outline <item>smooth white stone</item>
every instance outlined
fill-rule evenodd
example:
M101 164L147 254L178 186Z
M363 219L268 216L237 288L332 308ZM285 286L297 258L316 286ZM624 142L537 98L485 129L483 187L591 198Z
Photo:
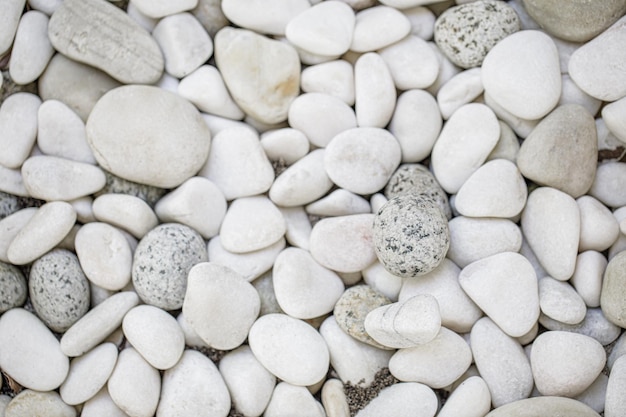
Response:
M58 341L54 335L37 316L30 312L21 308L14 308L4 313L0 318L0 365L3 371L23 387L39 391L50 391L59 387L67 377L69 369L69 361L66 355L61 351Z
M154 369L133 347L128 347L120 352L116 365L111 376L108 381L107 386L110 395L116 405L130 416L139 417L149 417L154 416L158 405L161 388L161 377L158 370Z
M438 417L456 417L462 415L465 417L484 417L491 408L491 396L489 388L484 379L478 376L471 376L464 381L452 392L439 412Z
M36 80L44 71L49 61L54 53L54 50L48 38L48 24L49 18L43 13L33 10L25 13L21 19L15 37L13 44L9 69L9 73L13 81L18 84L27 84Z
M338 98L350 106L354 105L355 99L354 72L353 67L350 63L344 60L335 60L306 67L302 70L300 82L302 91L306 93L312 93L314 92L326 94Z
M93 397L84 403L81 412L81 417L129 417L124 411L119 408L111 398L105 385L94 397Z
M159 417L175 417L184 415L224 417L228 415L231 405L231 398L227 387L216 365L206 356L196 350L185 350L177 364L164 372L159 403L156 414Z
M208 178L219 187L227 200L232 200L236 198L252 196L266 192L274 182L274 171L261 145L258 134L249 129L237 128L231 128L220 131L212 140L211 149L207 160L204 166L200 171L198 175Z
M361 271L363 276L363 281L372 288L386 296L392 301L394 302L398 301L398 296L404 281L401 277L392 274L388 271L385 268L379 261L375 261L374 263Z
M487 159L488 161L496 159L505 159L515 163L516 162L520 147L519 139L510 127L505 123L499 120L500 129L501 131L499 140Z
M249 345L254 355L262 365L278 378L293 385L304 386L315 384L321 380L327 373L330 361L329 351L323 338L316 330L304 321L290 317L284 314L267 314L257 319L250 329L248 336Z
M429 41L428 43L435 53L438 59L439 65L439 71L436 81L426 90L429 92L436 98L439 88L462 70L458 67L449 60L438 47L434 41Z
M154 18L148 16L138 9L133 1L129 1L126 9L126 13L137 23L142 27L149 32L153 32L152 31L158 22L158 19Z
M30 208L25 208L9 215L0 220L0 261L7 263L11 263L8 257L8 249L11 243L21 230L30 220L39 209L31 206Z
M260 416L266 408L269 402L276 383L276 379L256 358L248 345L244 345L226 354L219 362L219 370L229 391L234 406L236 410L247 416Z
M0 55L4 55L12 46L23 10L27 0L19 0L15 1L11 0L3 0L1 4L4 12L0 21Z
M130 245L122 233L116 228L105 223L94 222L81 226L75 238L75 248L81 267L89 281L98 286L113 291L121 290L130 282L133 256Z
M336 303L343 293L344 285L340 277L334 272L317 263L308 251L298 248L291 247L284 250L277 257L272 270L272 275L275 294L279 305L286 314L299 319L311 319L332 312Z
M604 411L605 417L617 417L626 412L626 401L624 398L623 393L626 386L626 357L620 357L614 364L610 373L606 391L606 399Z
M438 400L436 395L433 390L423 384L411 382L404 382L394 384L382 390L375 398L356 414L357 417L406 417L410 416L429 417L433 417L437 411L438 405Z
M540 324L544 327L550 330L558 330L582 334L594 338L604 346L609 344L618 338L622 329L620 327L609 321L600 308L588 308L585 318L582 322L574 325L565 324L554 320L542 314L539 319Z
M339 379L333 378L329 378L323 385L321 393L321 401L327 416L332 417L350 417L350 412L349 407L343 384Z
M321 2L293 17L285 27L285 37L296 46L311 53L329 56L341 55L349 50L352 40L355 22L355 14L351 7L344 3L332 1L334 2Z
M310 238L310 252L314 259L323 266L332 270L340 272L355 272L360 271L373 263L377 259L373 244L372 227L374 214L359 214L355 215L333 217L323 219L316 223L312 230Z
M331 315L322 323L319 331L327 345L330 353L330 364L344 384L350 383L357 386L363 387L367 387L371 385L375 379L375 375L382 369L388 367L389 360L393 354L393 350L384 350L359 341L346 333L339 326L336 321L335 316Z
M190 325L182 311L181 311L177 317L177 321L182 330L184 334L185 340L185 345L190 347L201 348L208 348L209 346L204 341Z
M297 129L304 133L312 145L316 147L326 147L333 137L342 132L357 127L357 120L354 110L341 100L330 95L319 93L306 93L297 97L291 104L289 108L288 119L289 125L293 128ZM320 123L321 119L325 123Z
M536 386L540 394L548 396L565 396L570 397L580 394L592 384L604 367L606 360L606 354L601 344L589 336L563 331L547 331L538 336L533 343L530 358L531 365Z
M579 88L569 75L565 74L562 74L562 90L560 100L556 107L566 104L574 103L583 106L592 115L596 115L601 107L602 101L590 96ZM579 46L575 44L577 48Z
M248 1L236 0L225 0L221 6L224 15L232 22L241 27L252 30L259 33L266 33L272 35L284 35L286 27L291 20L301 13L310 8L310 3L306 0L287 1L285 0L273 0L269 1L263 0Z
M284 162L287 165L292 165L300 159L308 154L310 149L310 144L306 135L302 132L296 129L290 128L281 128L264 132L261 136L260 141L264 151L270 161Z
M481 166L498 142L500 134L500 128L494 112L483 104L472 103L463 106L456 111L444 126L432 150L431 159L431 167L436 178L444 190L449 193L456 193L467 179Z
M327 146L324 155L324 167L329 177L336 185L354 193L365 195L374 193L382 189L401 162L401 148L395 137L386 130L374 127L361 127L347 130L334 137Z
M439 62L436 55L425 40L413 35L409 35L401 40L380 50L379 53L387 65L394 81L396 87L400 90L419 89L426 88L433 84L438 75L439 69Z
M538 283L540 308L542 313L553 319L566 324L578 324L585 318L586 310L585 302L571 285L565 282L559 281L547 276L540 279Z
M390 358L389 369L392 375L402 381L420 382L434 389L442 388L451 384L459 378L469 367L472 361L472 354L470 348L463 338L454 332L442 326L436 338L425 344L399 350Z
M58 393L54 391L49 391L43 392L27 389L22 391L17 395L6 405L6 409L2 409L4 417L18 417L30 415L48 415L57 417L77 417L77 412L76 408L64 403Z
M306 387L293 385L286 382L280 382L274 389L272 396L263 415L265 417L281 417L291 415L296 415L304 417L325 417L326 415L322 406L312 395Z
M41 206L28 222L23 226L7 248L7 257L12 264L19 265L23 265L31 262L43 255L56 246L70 231L76 220L76 213L69 203L58 201L54 201Z
M60 395L64 402L70 405L76 405L84 403L95 396L106 384L115 366L118 355L117 347L112 343L103 343L85 354L73 359L70 364L69 372L67 377L60 388Z
M358 127L373 127L384 128L390 121L394 110L397 96L393 79L389 68L382 57L378 54L374 52L369 52L359 57L354 66L355 98L355 109Z
M592 384L584 391L580 394L574 397L574 399L584 403L595 411L599 413L604 412L607 387L608 383L608 376L603 373L601 373Z
M331 216L339 216L356 214L371 213L372 211L369 202L362 197L343 189L337 189L321 199L309 204L305 208L308 214L324 217Z
M286 231L285 236L290 245L306 250L309 250L309 242L312 229L311 223L308 216L303 207L279 207L279 209L283 215L286 223Z
M219 235L212 238L208 244L208 257L211 262L228 267L242 276L246 281L251 282L272 268L272 266L280 252L285 248L286 242L284 238L279 239L276 243L256 251L241 253L236 253L230 252L223 248L221 244L221 239Z
M533 120L541 118L550 112L558 103L561 93L561 75L557 48L551 38L543 32L532 30L522 30L508 36L494 46L487 54L482 65L481 75L485 90L497 103L516 116L525 119Z
M611 350L607 359L607 367L610 372L613 366L617 359L626 354L626 336L623 332L616 341Z
M428 92L421 90L410 90L402 93L398 98L394 112L389 125L389 130L397 139L401 147L402 163L419 162L425 159L431 152L435 142L441 131L442 125L442 119L436 101ZM421 117L414 117L417 113Z
M428 40L432 39L434 32L434 26L436 18L435 14L429 9L421 5L401 9L401 12L409 19L411 26L411 31L410 33L423 39Z
M450 247L446 256L462 269L473 262L503 252L519 252L522 245L522 234L520 228L510 220L494 218L475 218L458 216L449 221L450 239Z
M626 118L626 97L606 105L602 109L602 118L611 133L621 141L626 143L626 122L624 121Z
M506 333L512 337L520 337L530 331L538 319L540 310L539 303L537 278L530 262L523 256L514 252L503 252L474 262L463 268L459 276L460 285L473 301Z
M194 104L200 111L235 120L240 120L244 118L244 114L231 97L220 73L218 69L211 65L203 65L184 77L177 86L177 93Z
M593 250L601 252L609 248L617 239L619 235L619 224L609 209L594 197L586 195L578 198L576 202L580 211L580 240L578 250L581 252L589 250Z
M458 212L464 216L481 217L511 218L519 215L525 206L528 192L525 181L516 164L505 159L495 159L487 162L479 168L465 181L456 194L455 205Z
M72 357L79 356L87 352L107 338L111 333L121 325L125 314L132 308L139 303L139 298L135 292L129 291L124 291L113 295L93 308L67 330L60 340L61 349L65 355Z
M587 306L592 308L600 306L600 299L604 272L607 266L608 262L605 256L601 252L589 250L579 253L577 257L574 273L571 278L570 282L576 290Z
M161 222L176 222L189 226L198 232L203 238L208 239L218 234L221 224L226 212L227 206L226 200L221 190L211 181L203 177L192 177L171 192L160 199L155 206L155 212Z
M409 34L411 27L410 23L407 17L398 10L387 6L381 5L365 9L358 12L356 16L354 31L350 50L356 52L368 52L380 49L402 39Z
M29 194L24 185L22 175L20 169L11 169L7 168L0 164L0 191L18 196L25 197L29 197Z
M504 121L507 125L513 129L516 135L523 139L527 137L537 125L541 119L535 120L530 120L517 117L497 103L495 101L487 92L483 92L483 98L484 102L496 115L500 120Z
M38 122L37 121L37 112L42 102L40 98L34 94L23 92L17 92L9 96L5 99L0 107L0 147L3 151L0 154L0 164L7 168L15 169L20 167L28 157L36 140Z
M156 86L166 91L173 93L178 94L178 87L180 83L178 79L169 74L164 72L160 79L155 85Z
M437 94L437 102L442 116L445 120L449 119L454 112L460 107L473 101L482 94L484 90L481 77L481 71L480 67L465 70L457 74L441 86Z
M620 162L614 162L610 161L599 164L597 168L594 181L588 193L609 207L619 207L626 206L626 163Z
M580 213L575 200L568 194L550 187L541 187L534 190L528 197L526 206L522 213L521 226L524 236L541 264L551 277L563 281L569 279L574 271L580 235Z
M92 209L95 217L98 221L105 222L125 230L132 234L136 238L140 239L149 231L158 225L158 219L155 213L145 201L138 197L126 194L102 194L93 201Z
M160 20L152 31L152 35L160 47L165 59L165 69L167 73L175 77L180 78L184 77L197 69L210 58L213 53L213 44L211 39L197 19L191 14L186 12L167 16Z
M177 13L178 13L193 9L198 4L198 0L178 0L174 1L168 0L132 0L131 3L145 15L156 19Z
M325 149L316 149L311 152L297 161L276 178L269 191L269 197L276 204L283 207L290 207L299 206L310 203L317 200L328 192L332 188L333 183L326 172L325 167Z

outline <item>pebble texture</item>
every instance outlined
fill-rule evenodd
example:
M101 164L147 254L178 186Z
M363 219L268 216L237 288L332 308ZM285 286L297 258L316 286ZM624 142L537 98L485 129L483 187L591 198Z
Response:
M22 306L25 302L28 294L28 289L27 282L23 274L18 268L13 265L2 262L0 262L0 313L3 313L13 308Z
M626 326L626 272L626 251L622 251L611 259L605 270L602 285L600 304L604 315L613 323L621 327Z
M561 397L549 396L538 397L520 400L503 406L496 409L487 414L486 417L542 417L548 415L566 415L570 417L599 417L600 415L583 403L573 399Z

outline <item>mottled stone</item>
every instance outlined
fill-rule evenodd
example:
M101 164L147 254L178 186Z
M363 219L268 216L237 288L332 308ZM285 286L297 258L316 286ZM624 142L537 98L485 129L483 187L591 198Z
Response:
M28 288L26 280L22 272L16 266L6 263L0 261L0 313L3 313L13 308L22 306L25 302L28 294Z

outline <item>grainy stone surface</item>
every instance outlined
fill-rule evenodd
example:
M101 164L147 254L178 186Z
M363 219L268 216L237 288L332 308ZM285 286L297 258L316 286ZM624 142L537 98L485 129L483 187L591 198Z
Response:
M4 262L0 262L0 314L13 308L22 306L25 302L28 295L28 289L27 282L22 272L15 266Z

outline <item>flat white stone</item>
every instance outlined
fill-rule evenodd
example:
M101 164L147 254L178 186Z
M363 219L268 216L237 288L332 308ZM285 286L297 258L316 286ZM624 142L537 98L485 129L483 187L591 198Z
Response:
M93 397L85 402L82 408L81 417L127 417L128 415L117 406L110 396L105 385L94 397Z
M289 109L288 118L289 125L293 128L297 129L304 133L312 145L323 148L338 134L346 130L357 127L357 120L354 110L344 102L338 98L322 93L306 93L297 97L291 104ZM322 119L325 123L319 123Z
M338 417L350 417L350 412L348 403L343 384L338 378L329 378L323 385L321 393L321 398L322 404L327 415Z
M59 392L64 402L70 405L76 405L84 403L96 395L106 384L115 366L118 355L117 347L112 343L102 343L85 354L73 359L70 364L69 372L67 377L61 386Z
M368 52L380 49L400 40L410 33L411 27L410 23L407 17L398 10L388 6L381 5L368 8L360 11L356 14L356 18L353 36L350 50L356 52Z
M160 47L165 59L165 69L168 74L178 78L184 77L197 69L210 58L213 53L213 42L198 20L190 13L185 12L167 16L160 20L152 31L152 35Z
M280 382L274 389L272 396L263 414L264 417L279 417L287 415L297 415L305 417L325 417L326 414L321 404L317 401L306 387L298 386L285 382Z
M328 192L332 188L333 183L326 172L324 164L326 149L315 149L297 161L276 178L269 191L269 197L276 204L282 207L292 207L299 206L310 203L317 200Z
M528 197L527 203L521 218L521 225L524 236L541 264L551 277L563 281L569 279L574 271L580 235L580 213L575 200L568 194L550 187L541 187L534 190Z
M541 396L520 400L503 406L491 411L486 417L507 417L519 415L524 415L530 417L538 417L546 415L556 415L560 414L569 415L574 415L582 417L597 417L600 415L582 402L568 398L553 396Z
M11 263L18 265L23 265L31 262L43 255L57 245L70 231L76 220L76 213L70 204L62 201L54 201L41 206L28 222L23 226L7 248L7 256Z
M171 192L161 198L155 206L155 212L161 222L176 222L189 226L198 232L203 238L208 239L218 234L221 223L225 215L227 207L226 200L221 190L211 181L203 177L192 177Z
M492 110L483 104L475 103L470 103L459 108L446 123L433 147L431 157L431 166L433 173L444 190L449 193L456 193L467 179L481 166L498 142L500 134L500 128L496 117Z
M626 172L626 163L620 162L608 161L598 165L594 181L588 193L609 207L621 207L626 205L626 191L625 187L626 181L624 180Z
M93 201L92 209L94 215L97 220L111 224L127 231L137 238L142 238L149 231L158 225L158 219L155 213L145 201L138 197L126 194L102 194Z
M309 153L310 145L308 138L304 133L296 129L290 128L282 128L264 132L261 136L260 141L264 151L270 161L283 161L286 165L291 165Z
M361 271L365 283L377 291L388 297L391 301L395 302L398 301L398 296L402 286L404 279L387 271L381 262L377 261Z
M606 361L606 354L601 344L589 336L563 331L547 331L538 336L533 343L530 358L531 365L536 386L541 395L554 396L574 396L579 394L591 385L603 369Z
M10 245L13 240L18 234L22 228L26 225L38 210L38 208L30 207L18 211L7 216L0 220L0 261L7 263L10 263L7 252Z
M462 288L477 305L506 333L512 337L520 337L530 331L537 321L539 316L539 303L537 278L530 262L523 256L514 252L503 252L474 262L463 268L459 277L459 282Z
M372 211L369 202L362 197L343 189L337 189L321 199L309 204L305 208L306 212L310 214L324 217L329 216L339 216L355 214L371 213Z
M59 347L59 343L54 335L37 316L30 312L21 308L14 308L4 313L0 318L0 365L4 371L19 384L26 388L39 391L50 391L59 387L67 377L69 370L69 360Z
M231 398L227 387L215 364L206 356L196 350L185 350L175 366L165 371L163 375L160 397L156 415L163 417L172 417L184 415L190 413L196 416L227 416L231 406Z
M389 131L393 134L400 144L403 163L419 162L425 159L431 152L435 142L441 131L442 125L442 118L434 98L426 91L416 89L403 92L398 98L393 115L389 124ZM421 117L414 117L417 113Z
M590 250L603 251L609 248L617 239L619 235L619 225L616 219L608 208L595 198L587 195L579 197L576 201L580 212L580 233L579 252Z
M461 72L457 74L441 86L437 94L437 102L443 119L447 120L458 108L475 100L484 90L481 77L481 71L480 67L475 67Z
M121 325L124 315L132 308L139 303L139 298L135 292L129 291L124 291L111 296L93 308L66 331L60 341L61 349L65 355L72 357L79 356L87 352L102 342L116 329Z
M505 159L496 159L487 162L475 171L463 184L456 195L455 204L456 210L464 216L510 218L517 216L525 206L528 192L524 178L515 164Z
M557 48L551 38L544 33L536 30L522 30L506 37L496 44L487 54L482 65L481 76L485 90L497 103L516 116L525 119L534 120L543 117L555 107L559 100L561 93L561 74Z
M390 358L389 369L392 375L402 381L420 382L434 389L438 389L450 385L460 377L469 367L472 361L472 354L469 346L463 338L454 332L442 327L436 337L428 343L409 348L400 349Z
M284 250L277 257L273 267L272 274L274 289L279 306L287 314L298 319L310 319L322 316L333 311L335 304L344 291L344 285L340 277L334 272L317 263L308 251L298 248L291 247Z
M309 242L312 229L311 223L305 210L301 207L279 207L279 209L283 215L286 223L286 231L285 236L287 240L292 246L307 250L309 249Z
M394 81L395 85L399 90L422 89L426 88L433 84L438 75L439 69L439 62L434 52L425 40L413 35L409 35L401 40L380 50L379 53L387 65Z
M128 347L120 352L118 359L112 374L108 381L107 386L110 395L117 406L129 415L140 417L148 417L154 415L158 405L161 388L161 377L158 370L154 369L133 347Z
M159 20L148 16L138 9L135 3L130 0L126 8L126 13L136 22L142 27L150 33L154 28Z
M269 1L261 0L250 1L234 0L225 0L221 6L224 15L232 22L241 27L252 30L259 33L265 33L273 35L284 35L286 27L291 20L311 7L310 3L305 0L290 1L282 0L273 0Z
M5 99L0 107L0 148L4 150L0 155L0 164L7 168L15 169L20 167L28 157L35 143L37 132L37 113L41 103L41 99L37 96L33 94L24 92L17 92L9 96Z
M33 82L42 74L55 51L54 50L48 38L48 26L49 18L42 12L32 10L23 14L15 35L11 54L11 59L9 69L9 73L13 81L18 84L27 84Z
M216 67L209 65L202 65L194 71L185 76L178 85L177 90L178 94L185 98L194 104L200 111L235 120L243 119L244 113L233 100L229 92L219 71Z
M237 128L230 128L220 131L212 140L211 150L205 164L198 175L207 178L220 188L225 197L228 201L241 197L246 197L264 193L270 188L274 179L274 170L263 150L258 135L249 129Z
M602 108L602 118L612 134L622 142L626 142L626 122L623 121L626 119L626 97L608 104Z
M402 416L407 414L426 417L433 417L437 411L438 405L438 400L436 395L432 389L421 383L407 382L400 382L392 385L382 390L375 398L355 415L359 417L385 417Z
M588 307L599 307L604 272L608 263L606 258L601 252L589 250L579 253L577 257L574 273L571 278L570 282Z
M355 109L358 127L373 127L384 128L390 121L394 110L396 99L396 90L392 75L382 56L374 52L369 52L359 57L354 66L355 98Z
M419 0L419 4L405 8L401 10L409 20L411 25L411 33L425 40L429 40L432 39L434 32L434 26L436 18L435 14L429 9L423 6L424 1ZM416 1L412 1L412 3L417 3Z
M353 66L348 62L344 60L335 60L331 61L309 66L302 70L300 82L302 91L309 93L316 92L330 95L340 99L350 106L354 104L355 100L354 73Z
M3 13L2 20L0 26L0 55L4 55L11 47L19 24L20 18L27 0L12 1L10 0L3 0L2 3L3 9L6 13Z
M63 402L63 401L57 392L53 391L40 392L35 390L25 389L13 398L6 406L3 412L6 417L14 417L31 414L32 415L43 415L47 414L62 417L77 417L77 410L73 407Z
M178 13L193 9L198 4L198 0L179 0L175 1L161 0L132 0L131 3L145 15L156 19L177 13Z
M553 319L566 324L578 324L585 318L586 310L586 306L584 301L572 286L568 283L556 280L548 276L540 278L538 283L539 293L539 302L542 313Z
M186 293L182 308L188 323L203 340L212 348L226 350L234 349L243 343L260 310L260 301L258 293L251 284L244 280L242 276L227 267L209 262L205 262L194 265L189 272Z
M89 163L79 162L54 156L37 155L27 159L22 166L22 174L25 187L33 197L48 201L58 200L69 201L95 193L103 188L106 183L106 178L104 173L100 168Z
M284 238L279 239L276 243L256 251L241 253L236 253L230 252L223 248L221 244L221 239L219 235L212 238L208 244L208 257L211 262L222 265L231 269L241 275L246 281L251 282L272 268L277 257L281 251L285 248L286 242Z
M245 415L256 416L260 416L266 408L269 402L276 383L276 379L256 358L248 345L244 345L224 355L219 363L219 370L229 391L233 404L238 411Z
M455 417L461 415L468 417L483 417L488 413L491 408L491 394L488 386L484 379L479 376L471 376L454 389L439 412L438 417Z

